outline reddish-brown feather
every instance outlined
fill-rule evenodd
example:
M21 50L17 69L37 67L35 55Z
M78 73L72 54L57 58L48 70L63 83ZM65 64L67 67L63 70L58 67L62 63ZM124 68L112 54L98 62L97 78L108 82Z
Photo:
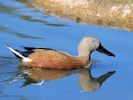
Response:
M37 67L49 69L73 69L81 67L81 68L87 65L88 65L89 61L86 61L86 59L80 59L79 57L75 57L65 53L51 50L47 50L37 49L37 50L28 56L28 58L32 59L32 61L30 62L22 62L21 65L31 67Z

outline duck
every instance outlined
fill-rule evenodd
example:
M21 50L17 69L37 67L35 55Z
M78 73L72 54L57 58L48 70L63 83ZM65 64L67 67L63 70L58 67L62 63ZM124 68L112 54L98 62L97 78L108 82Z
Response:
M89 68L91 65L92 64L91 57L92 52L96 51L96 50L109 56L111 56L115 57L115 55L103 47L98 38L97 38L93 36L84 36L79 43L78 48L78 55L76 56L74 56L66 52L60 51L53 49L49 48L45 48L27 47L22 47L26 50L25 51L21 51L13 48L8 45L5 45L5 47L9 49L17 57L19 61L21 66L23 66L33 68L53 69L68 70L80 68Z

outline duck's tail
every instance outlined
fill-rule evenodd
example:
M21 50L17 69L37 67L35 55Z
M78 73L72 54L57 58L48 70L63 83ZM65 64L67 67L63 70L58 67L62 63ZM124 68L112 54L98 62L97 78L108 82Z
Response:
M13 48L8 45L5 45L5 47L9 49L13 54L16 54L14 55L22 61L27 62L31 61L31 59L27 57L25 57L22 53L21 51L20 53L20 51Z

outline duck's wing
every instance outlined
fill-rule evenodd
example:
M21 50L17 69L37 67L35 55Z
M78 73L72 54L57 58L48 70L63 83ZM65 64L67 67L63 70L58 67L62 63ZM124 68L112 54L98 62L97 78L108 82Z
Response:
M58 51L50 48L41 48L31 47L27 47L21 46L27 51L22 52L25 57L26 57L35 51L36 49L49 50Z
M24 49L30 51L34 51L35 49L39 49L50 50L57 51L55 49L47 48L42 48L30 47L25 47L23 46Z

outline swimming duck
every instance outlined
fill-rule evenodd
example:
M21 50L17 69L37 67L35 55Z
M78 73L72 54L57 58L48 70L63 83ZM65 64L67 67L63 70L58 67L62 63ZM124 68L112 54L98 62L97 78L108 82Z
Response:
M27 51L20 51L13 48L7 45L5 46L11 51L12 51L19 60L20 61L20 65L28 67L42 68L47 69L64 69L64 70L80 68L88 68L91 64L91 60L90 56L92 52L96 50L109 56L114 56L115 58L115 55L107 50L108 49L105 49L97 38L90 36L85 36L80 42L78 46L78 56L74 56L65 52L59 51L53 49L47 48L39 48L29 47L25 47L23 48Z

